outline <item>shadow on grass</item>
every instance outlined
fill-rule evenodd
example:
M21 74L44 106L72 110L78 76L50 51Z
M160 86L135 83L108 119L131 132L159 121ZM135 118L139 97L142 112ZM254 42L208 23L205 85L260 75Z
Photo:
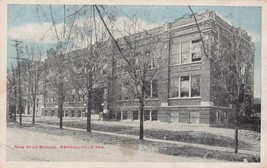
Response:
M164 154L176 156L196 157L206 158L223 160L230 161L234 161L243 162L245 158L248 162L260 162L260 157L256 156L250 156L252 155L234 153L221 151L207 149L195 147L187 146L183 146L179 147L175 146L169 146L167 147L159 148L158 152Z
M214 146L218 146L232 148L236 145L233 138L219 135L201 131L171 131L155 129L146 129L145 132L145 136L149 138L159 139L166 140L181 142L192 143L208 145ZM116 133L121 134L125 134L138 136L139 134L139 129L136 127L126 126L114 125L110 125L91 123L91 126L92 130L106 132ZM86 129L86 122L68 121L67 122L63 122L63 125L69 127L84 129ZM239 141L239 148L242 149L250 149L251 145L242 141ZM58 122L46 121L42 121L42 123L56 125L60 124Z
M223 136L205 132L199 131L164 131L150 130L146 130L145 135L150 138L160 139L164 139L173 141L177 141L191 143L203 144L207 145L216 146L226 147L233 148L235 144L235 142L233 138ZM239 147L242 148L250 146L251 145L242 141L239 141Z

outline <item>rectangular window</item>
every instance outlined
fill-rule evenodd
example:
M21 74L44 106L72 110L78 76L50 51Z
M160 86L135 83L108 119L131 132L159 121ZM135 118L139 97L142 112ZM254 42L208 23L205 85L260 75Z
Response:
M152 69L156 68L157 64L156 59L154 58L150 58L149 61L148 65L148 69Z
M133 120L138 120L139 116L138 118L138 111L133 111Z
M171 81L171 86L170 97L179 97L179 78L172 78Z
M134 86L134 93L133 98L135 99L139 99L138 94L138 93L142 93L139 91L141 91L141 87L139 82L135 88Z
M39 100L40 99L36 98L36 103L38 105L36 105L38 109L39 105Z
M122 99L123 91L123 86L121 85L116 94L118 94L116 96L118 100L124 100Z
M190 51L190 43L188 42L184 42L182 43L181 44L181 63L189 63L190 61L189 55Z
M157 98L158 96L158 85L157 80L154 80L150 81L146 81L145 84L145 98Z
M121 112L120 111L116 111L116 120L121 120Z
M220 123L224 123L224 116L222 112L220 114Z
M170 64L172 65L179 64L180 62L180 43L176 43L178 44L174 44L171 46L170 55Z
M170 91L169 96L170 98L181 97L200 97L200 75L193 75L191 76L187 76L177 77L171 78L170 85Z
M123 120L127 120L127 111L122 111L123 115Z
M191 58L192 62L199 61L201 61L201 41L199 40L194 40L193 42L192 40L191 51Z
M191 78L191 97L196 97L200 96L200 75L192 75Z
M170 64L173 65L182 63L188 63L192 62L201 61L201 44L202 44L200 39L197 40L189 41L188 41L171 45L170 50Z
M153 110L152 113L152 121L157 121L158 119L158 114L157 110Z
M220 123L220 115L218 111L216 111L216 123Z
M145 98L150 98L151 96L151 82L149 81L147 81L144 83L145 87Z
M51 112L51 117L53 117L55 113L55 111L53 109Z
M181 77L181 92L180 97L189 97L189 76L183 76L185 77Z
M146 121L150 120L150 110L145 110L144 113L144 120Z
M128 100L129 99L128 88L129 83L125 82L127 83L124 83L121 87L122 96L122 100Z
M158 96L158 84L157 80L152 80L152 98L157 98Z
M65 113L63 114L65 114L64 117L68 117L68 110L67 110L63 112Z
M71 112L71 117L74 117L74 113L75 113L73 109Z
M224 112L224 123L227 124L228 124L228 116L226 112Z

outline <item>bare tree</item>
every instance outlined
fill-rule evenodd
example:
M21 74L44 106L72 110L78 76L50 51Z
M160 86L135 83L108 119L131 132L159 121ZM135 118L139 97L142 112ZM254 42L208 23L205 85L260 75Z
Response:
M25 94L29 94L29 100L31 101L32 107L32 124L35 124L36 108L36 104L38 104L37 99L38 94L41 94L41 89L39 86L41 81L42 71L43 66L41 61L42 57L42 55L41 50L37 48L34 46L29 46L31 47L26 46L25 50L25 54L28 56L28 60L26 60L27 64L27 70L25 71L27 74L26 76L25 74L24 82L26 86L25 91L26 89L28 93Z
M67 67L66 62L65 54L70 50L71 46L70 47L71 41L70 43L72 32L73 34L73 29L78 13L79 13L84 9L85 5L81 6L71 6L67 7L63 5L62 4L64 17L60 19L56 20L54 16L54 14L52 6L51 5L49 6L50 12L50 17L52 21L51 29L53 32L57 41L56 45L56 49L54 55L55 56L54 60L56 61L55 64L51 65L46 65L46 69L54 68L51 70L53 71L49 70L50 74L49 73L48 78L52 78L53 80L54 81L48 80L46 81L50 81L50 85L55 87L57 88L58 98L58 112L60 120L60 125L59 125L62 130L63 126L63 115L64 83L68 81L66 74L68 74L63 71ZM59 27L56 23L63 20L63 27ZM45 14L46 18L49 14Z
M97 26L97 20L95 16L95 9L91 6L84 5L82 6L64 6L64 18L56 20L54 17L52 5L50 8L50 16L52 21L52 25L51 27L55 35L57 41L56 48L53 55L54 58L49 58L47 65L48 76L47 76L49 83L52 87L58 88L57 95L58 93L58 111L60 119L60 128L62 128L62 123L63 99L69 94L73 94L67 92L68 88L72 88L71 90L77 91L78 97L83 96L84 101L86 101L87 113L87 131L91 133L91 113L93 101L93 89L99 82L102 75L102 69L106 69L107 62L105 58L100 58L102 54L107 47L102 42L107 39L102 27ZM57 26L57 21L63 21L63 31Z
M234 28L234 29L229 39L221 36L217 42L218 48L215 50L217 54L215 58L213 58L213 64L212 71L219 75L213 75L212 86L217 87L217 93L222 95L223 94L226 101L233 105L235 112L235 153L239 152L238 151L238 138L239 116L249 116L249 113L252 101L253 95L253 72L254 48L252 43L248 43L245 38L241 33L241 29Z
M116 28L117 32L123 34L120 39L116 39L113 32L108 26L99 7L95 5L95 7L104 25L112 40L115 47L115 60L117 60L117 66L119 66L117 72L126 72L126 74L122 74L118 76L122 82L122 92L126 90L133 95L132 99L138 99L139 107L140 130L139 135L139 139L142 140L144 139L144 107L146 103L151 99L157 97L157 91L153 94L151 87L154 83L154 87L157 87L157 82L156 77L160 67L159 64L164 61L160 54L159 47L161 42L160 38L155 35L151 32L141 28L137 25L137 21L131 18L130 18L132 27L136 31L128 31L128 36L124 36L126 32L122 33L122 32L111 19L110 13L107 13L105 7L101 6L102 11L105 15L110 23ZM125 86L125 82L128 83L127 86ZM137 33L141 31L143 33ZM125 96L128 93L124 93ZM129 97L125 98L128 99Z
M189 8L195 20L200 36L201 36L202 46L207 59L211 62L211 87L215 94L215 99L220 102L224 102L224 105L232 105L235 111L234 115L235 121L235 133L234 137L235 141L235 153L238 153L238 138L239 116L248 116L251 111L251 108L253 96L253 86L254 50L254 43L250 39L247 34L243 32L240 28L231 27L231 30L228 30L228 36L223 36L221 31L220 31L219 27L216 27L217 33L213 34L212 41L205 41L202 37L202 33L196 18L195 14L189 5Z
M8 104L7 111L7 120L9 120L9 119L16 122L16 113L17 95L16 78L16 74L14 68L13 69L13 64L11 64L11 69L8 69L7 74L7 91L8 89L7 96L7 100Z
M101 50L104 46L101 47L97 46L92 46L81 50L77 50L69 54L68 65L69 65L68 69L70 77L70 83L76 94L78 99L86 102L87 120L87 132L91 132L91 112L93 109L93 95L98 96L102 95L95 95L94 92L99 87L103 87L101 83L105 81L104 79L106 74L102 74L106 69L107 62L105 57L100 56L104 56Z
M107 39L105 33L99 25L97 27L97 20L95 16L95 9L91 6L86 6L84 13L79 14L79 16L82 16L83 20L80 20L78 24L74 26L73 31L75 35L71 41L75 43L73 48L76 50L68 54L68 69L70 73L70 78L72 82L72 86L74 86L77 93L78 93L78 97L83 96L83 100L86 101L87 115L87 132L91 132L91 112L93 108L94 101L93 100L94 90L96 90L100 87L104 87L101 85L107 76L107 70L109 50L107 46L108 41L103 41ZM84 49L75 49L78 47Z

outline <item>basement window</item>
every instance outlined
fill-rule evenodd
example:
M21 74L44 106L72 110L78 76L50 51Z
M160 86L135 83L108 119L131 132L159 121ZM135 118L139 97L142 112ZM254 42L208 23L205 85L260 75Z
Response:
M123 115L123 120L127 120L127 111L122 111Z
M138 118L138 111L133 111L133 120L138 120L139 116Z

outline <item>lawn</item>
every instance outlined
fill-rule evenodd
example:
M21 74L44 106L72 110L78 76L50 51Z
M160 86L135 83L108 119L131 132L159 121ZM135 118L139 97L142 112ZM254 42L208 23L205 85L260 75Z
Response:
M235 143L233 137L224 136L216 133L211 133L203 129L202 131L198 130L197 131L189 130L174 131L166 130L160 128L156 129L149 128L145 130L145 136L149 138L164 139L173 141L177 141L189 143L194 143L215 146L219 146L223 147L234 148ZM121 125L114 122L92 122L91 125L92 130L99 131L116 133L120 134L135 135L139 135L139 128L137 126L127 125ZM86 129L86 121L79 121L81 122L73 121L69 121L67 120L63 122L63 126ZM247 142L239 140L239 149L251 149L255 150L253 145ZM59 125L58 121L40 120L39 123L42 123L54 125Z
M68 130L51 127L49 127L38 125L24 124L20 127L18 123L7 123L7 127L13 128L24 129L28 131L36 131L40 133L47 134L53 134L61 136L70 136L76 139L91 142L100 142L103 144L107 144L124 146L128 148L136 149L154 153L155 152L168 155L188 157L196 158L205 158L218 160L225 161L231 161L242 162L246 159L252 162L259 162L259 158L252 155L244 154L237 154L233 153L207 149L198 147L193 147L185 145L176 145L160 142L142 141L125 137L120 137L112 135L108 135L97 133L89 133L84 131Z
M260 162L260 158L258 157L249 156L245 154L238 154L230 152L226 152L213 150L201 148L189 146L183 146L179 147L175 146L169 146L167 147L163 147L158 150L159 153L170 155L178 156L195 157L208 158L221 160L232 161L242 162L245 159L250 162Z

